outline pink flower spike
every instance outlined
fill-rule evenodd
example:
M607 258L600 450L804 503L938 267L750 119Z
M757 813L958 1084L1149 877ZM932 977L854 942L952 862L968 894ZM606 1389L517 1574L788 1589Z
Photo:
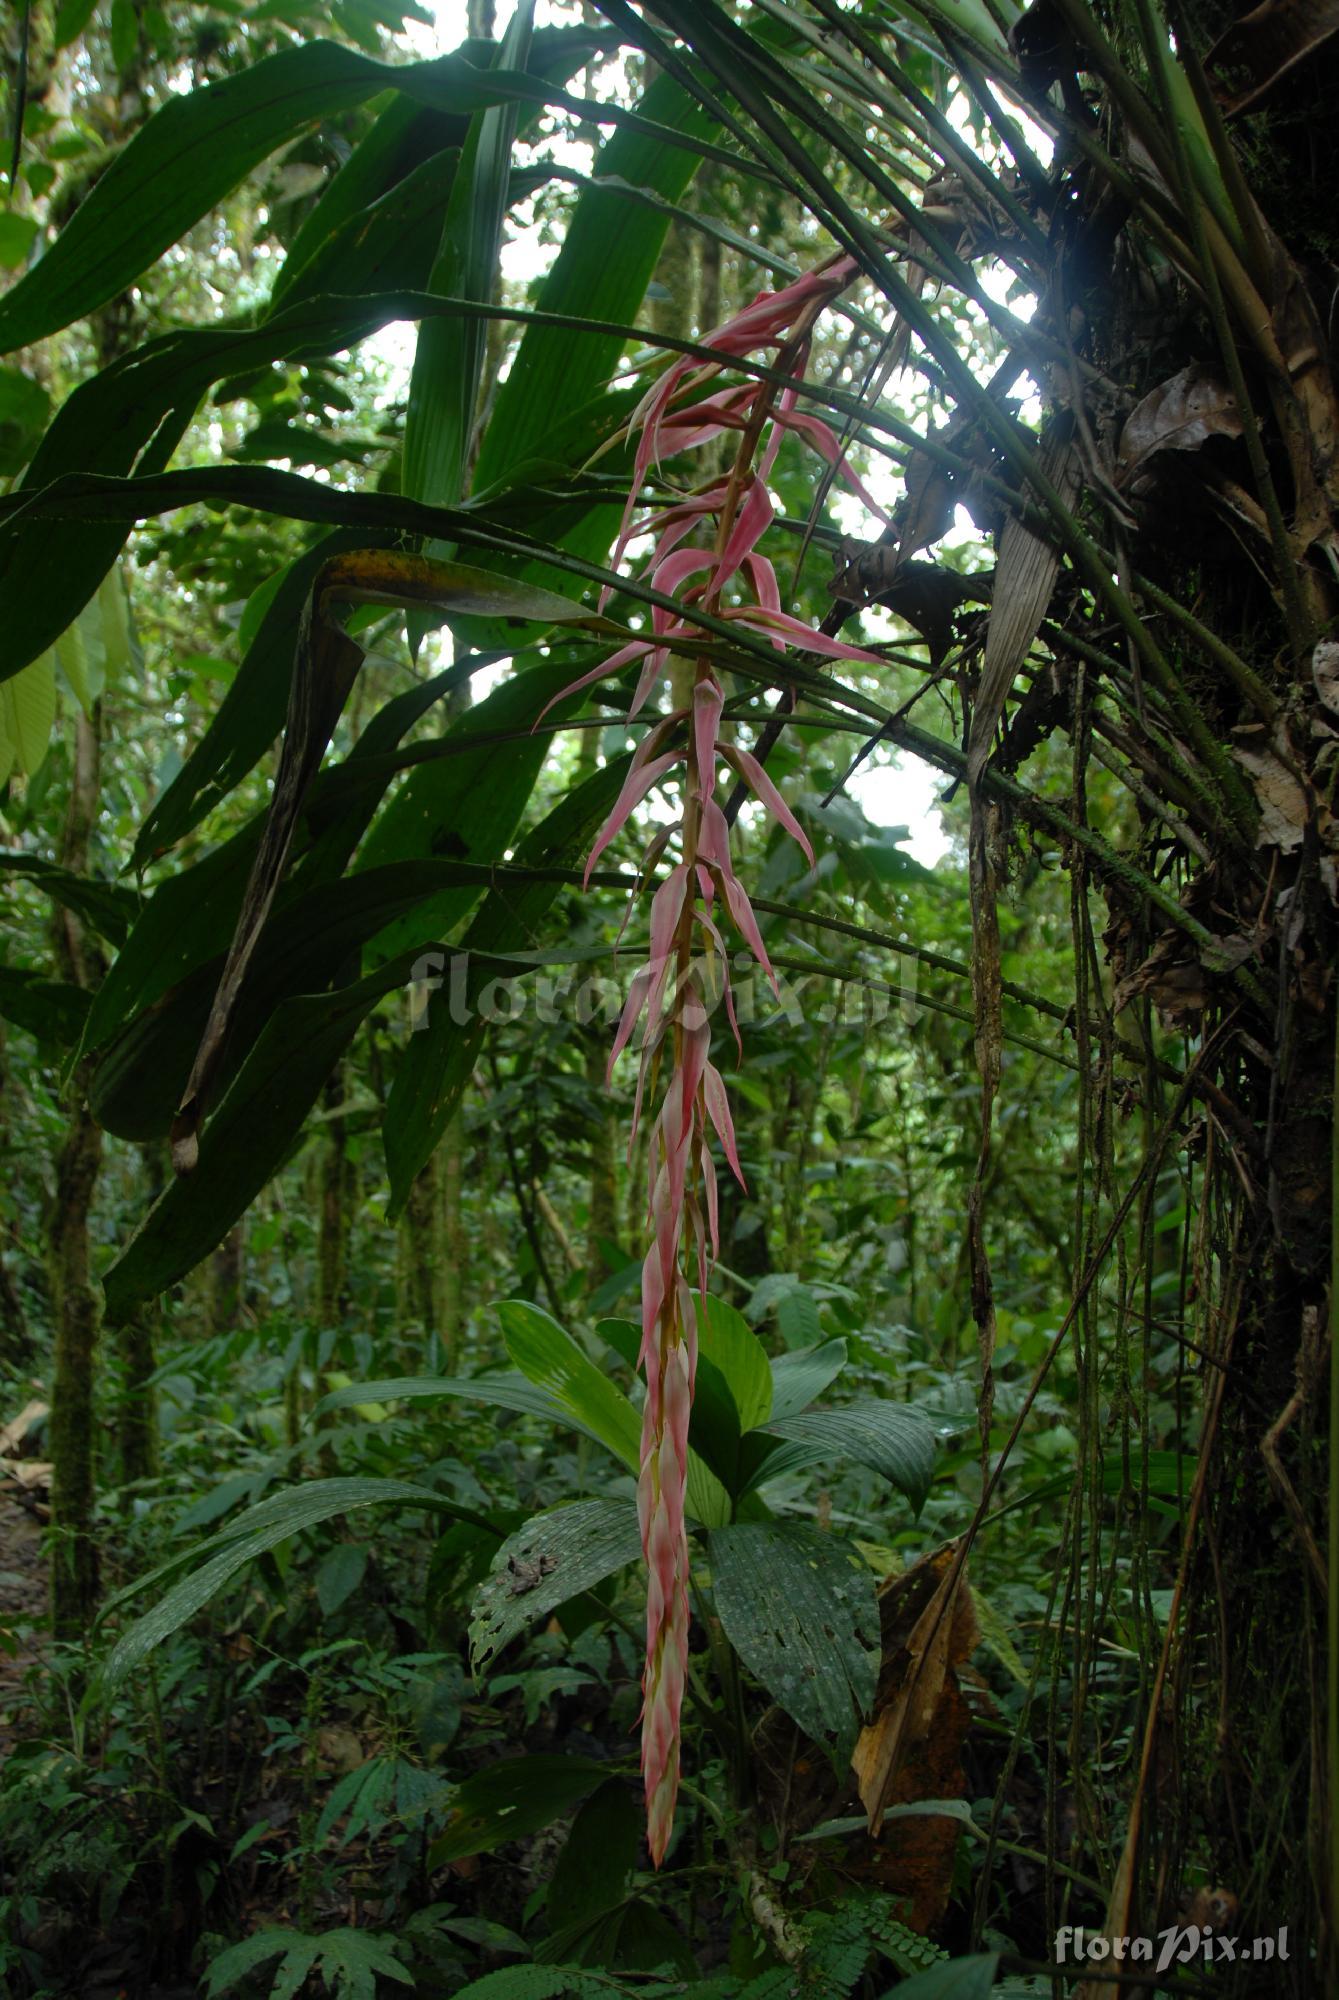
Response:
M729 581L747 556L751 554L774 517L773 504L764 479L755 478L738 513L720 563L713 577L713 588L718 591Z
M828 637L792 615L756 607L723 608L720 616L736 621L770 639L774 637L774 629L789 636L792 645L798 649L836 658L850 659L882 667L886 664L879 656L865 650Z
M743 568L759 605L764 609L780 611L781 607L778 581L772 561L755 553L745 558Z
M810 841L766 771L751 754L735 745L725 745L722 751L723 756L739 771L762 804L801 848L812 867L815 861Z
M702 549L679 549L656 564L650 579L653 588L667 596L671 595L687 577L710 567L713 560L712 552ZM672 615L658 606L653 606L653 618L668 623ZM666 627L658 624L655 628L659 636Z
M652 977L652 968L649 964L642 967L634 974L609 1057L606 1070L606 1085L610 1080L616 1063L631 1037L645 1005Z
M710 797L714 789L718 733L724 696L715 678L708 677L697 681L693 693L694 735L698 780L703 798Z
M652 760L642 768L633 767L625 781L617 801L599 834L586 863L583 879L583 887L588 885L591 873L598 859L626 822L633 810L679 758L678 752L670 752Z
M672 950L675 933L688 889L688 865L681 861L671 871L653 897L650 920L650 965L657 971L668 959Z
M699 834L699 858L725 872L730 872L729 829L719 804L712 798L704 799Z
M704 1146L701 1156L702 1179L706 1197L708 1227L713 1260L719 1258L719 1199L715 1167L709 1149Z
M744 889L732 872L721 870L719 879L723 894L735 924L760 965L779 1000L779 987L757 924L756 918Z
M666 649L658 648L648 654L643 664L634 692L626 720L632 722L641 711L649 697L654 684L664 670L668 655Z
M703 1077L703 1093L706 1107L731 1169L741 1188L747 1191L747 1184L738 1159L734 1129L724 1084L719 1072L711 1064L707 1064Z
M788 412L777 416L778 423L802 436L835 470L837 474L858 496L869 510L885 523L889 521L889 514L874 498L849 463L836 436L826 422L806 413Z
M638 640L627 645L563 688L546 703L532 726L532 732L537 729L554 706L571 695L593 684L641 655L652 643L648 640Z

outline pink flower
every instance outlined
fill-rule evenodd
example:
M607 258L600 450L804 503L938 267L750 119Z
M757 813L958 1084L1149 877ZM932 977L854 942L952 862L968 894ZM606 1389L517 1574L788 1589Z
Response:
M679 855L651 901L649 960L635 973L611 1049L610 1071L644 1020L631 1131L635 1134L648 1093L663 1090L648 1149L648 1214L651 1236L643 1265L641 1363L646 1379L638 1505L648 1575L642 1752L649 1846L658 1867L671 1838L679 1777L681 1707L688 1662L689 1556L685 1519L689 1431L697 1350L696 1312L684 1269L695 1257L697 1287L704 1298L719 1241L719 1203L713 1141L741 1186L745 1184L725 1083L710 1057L712 1012L705 964L693 951L700 930L718 974L730 1024L739 1043L719 914L724 910L775 989L776 981L752 906L734 870L727 821L715 794L718 765L724 760L813 864L811 844L782 795L752 753L721 737L724 692L705 657L699 657L690 707L660 717L635 754L623 787L590 852L585 878L649 792L682 763L682 808L677 828L657 832L645 865L651 867L678 831ZM678 360L645 392L629 427L638 434L632 485L611 566L616 568L632 540L653 534L655 549L641 575L682 610L654 607L650 635L629 642L571 685L569 694L638 661L641 665L628 719L640 713L670 658L666 640L692 638L699 607L786 648L881 664L877 656L816 633L782 609L773 565L757 548L774 515L767 483L783 433L789 429L819 451L881 515L849 468L829 426L795 410L796 391L752 380L700 393L731 358L770 348L802 372L814 319L856 273L853 260L840 258L775 293L763 293L704 342L721 361ZM636 499L653 464L729 432L740 436L731 476L634 522ZM715 529L712 548L684 545L701 526ZM720 603L731 584L752 594L749 602Z

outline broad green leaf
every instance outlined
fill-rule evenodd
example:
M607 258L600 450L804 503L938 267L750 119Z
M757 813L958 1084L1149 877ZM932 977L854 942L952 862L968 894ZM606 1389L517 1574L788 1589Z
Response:
M928 1492L934 1468L934 1430L928 1418L917 1409L902 1403L869 1399L835 1407L812 1410L769 1424L767 1431L813 1452L811 1463L829 1465L847 1460L874 1470L900 1488L918 1513Z
M698 1353L714 1363L725 1380L738 1413L741 1432L747 1432L766 1422L772 1410L773 1388L771 1368L761 1342L740 1313L726 1301L712 1294L698 1305Z
M645 1897L634 1895L582 1922L560 1921L548 1939L537 1948L537 1960L564 1961L593 1966L617 1965L623 1972L644 1974L663 1967L672 1967L682 1980L692 1980L697 1964L681 1933Z
M753 1455L741 1449L744 1437L771 1410L772 1382L766 1354L743 1318L722 1299L709 1295L704 1306L698 1302L698 1361L690 1431L689 1502L695 1517L709 1525L722 1524L733 1517L733 1503L747 1484L746 1473ZM630 1326L634 1361L640 1345L639 1330Z
M504 1968L484 1975L459 1991L458 2000L568 2000L581 1986L581 1975L569 1969L536 1965L524 1965Z
M536 1516L501 1546L475 1599L470 1626L471 1663L477 1675L520 1631L622 1568L641 1559L642 1549L636 1506L631 1500L583 1500Z
M609 1765L577 1756L537 1755L499 1760L466 1780L455 1794L453 1820L429 1850L427 1867L435 1869L474 1854L486 1852L541 1829L572 1810L611 1775Z
M571 674L565 662L546 662L515 675L450 725L446 739L464 752L417 766L373 825L357 859L359 873L405 857L449 854L462 862L492 862L501 858L515 831L549 749L549 737L532 730L543 709L566 686ZM370 951L373 960L447 939L478 898L478 889L447 889L422 903L412 916L388 920ZM553 711L560 716L572 705L570 698ZM477 738L477 751L467 748Z
M358 1588L366 1572L369 1554L368 1544L341 1542L331 1549L318 1568L315 1581L317 1599L323 1615L331 1617Z
M53 36L54 48L60 49L77 39L84 31L94 12L97 0L62 0L55 17Z
M93 311L125 288L278 146L292 141L308 125L344 112L388 89L397 89L437 110L465 116L526 93L522 80L505 71L485 74L457 55L403 66L384 65L334 43L314 40L263 58L230 77L164 103L117 155L38 265L0 300L0 353L24 347Z
M55 720L57 703L54 665L50 654L46 654L0 685L0 734L13 749L20 770L28 774L35 772L46 757Z
M108 1685L116 1685L169 1635L190 1619L254 1559L295 1534L337 1516L369 1505L394 1503L457 1516L462 1510L433 1490L394 1478L340 1478L312 1481L271 1497L238 1517L203 1548L163 1566L121 1593L107 1609L189 1565L197 1565L121 1635L105 1666Z
M578 1429L598 1443L604 1441L585 1423L577 1422L557 1397L518 1372L488 1372L477 1376L391 1378L363 1385L354 1384L334 1391L321 1400L318 1410L322 1413L358 1405L370 1398L383 1402L440 1398L473 1401L538 1416L556 1427Z
M422 1018L400 1054L388 1101L383 1130L391 1188L391 1216L400 1214L415 1178L433 1152L474 1069L488 1026L476 1013L462 1021L452 1009L449 982L430 992ZM570 791L545 819L520 841L514 858L519 866L570 869L584 852L620 790L630 759L620 756ZM560 890L560 883L537 883L495 890L481 905L462 944L465 950L511 950L532 939Z
M879 1661L879 1620L874 1578L857 1553L834 1536L794 1523L739 1523L711 1531L709 1542L714 1604L727 1636L746 1666L809 1737L829 1748L843 1763L853 1747L860 1721L874 1701Z
M630 1784L613 1778L602 1785L581 1805L554 1869L548 1897L549 1908L569 1926L582 1925L621 1902L631 1884L639 1856L644 1816Z
M917 1973L888 1990L882 2000L991 2000L995 1985L999 1954L992 1952L942 1962Z
M42 1041L68 1047L79 1041L86 1020L90 996L86 990L71 983L48 979L37 972L0 965L0 1018L22 1028Z
M615 370L624 343L620 335L588 336L556 328L535 326L526 331L507 380L499 392L481 449L474 484L476 493L494 484L538 447L554 424L597 396ZM627 323L640 306L662 247L668 223L666 215L627 204L614 190L593 187L581 195L558 256L540 292L539 307L545 312ZM603 145L591 171L596 178L617 177L674 201L686 190L698 165L695 155L633 132L619 131ZM661 75L650 87L637 107L643 115L675 130L706 136L714 124L669 77Z
M193 1269L224 1236L275 1172L297 1138L336 1061L377 1002L409 978L413 963L393 962L355 984L328 995L301 996L285 1001L269 1019L225 1096L204 1127L195 1171L169 1185L103 1278L106 1313L113 1324Z
M38 856L0 852L0 877L9 874L25 877L60 906L72 910L112 943L120 944L126 937L139 900L133 891L121 885L105 882L67 870Z
M846 1365L847 1353L844 1340L836 1338L817 1348L792 1352L773 1358L771 1362L772 1390L771 1421L773 1425L800 1413L824 1391Z
M591 1431L629 1469L636 1473L640 1462L640 1420L632 1405L607 1375L603 1374L558 1322L540 1308L523 1300L506 1300L496 1306L509 1356L527 1378L553 1395L579 1425Z
M797 1284L786 1291L777 1302L777 1325L788 1349L809 1349L821 1343L822 1329L816 1300L807 1287Z

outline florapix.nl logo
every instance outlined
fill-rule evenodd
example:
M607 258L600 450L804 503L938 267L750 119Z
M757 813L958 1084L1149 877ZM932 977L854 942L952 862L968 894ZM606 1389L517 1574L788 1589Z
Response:
M544 1026L566 1020L612 1026L623 1015L637 960L596 971L585 956L563 965L550 955L517 953L506 957L445 948L425 950L412 965L408 987L408 1028L411 1033L423 1032L442 1016L454 1027L525 1020ZM784 1021L793 1026L806 1022L876 1031L892 1014L905 1026L919 1019L918 960L910 955L896 962L895 983L817 963L812 969L777 966L775 988L746 951L733 959L728 1002L718 960L693 958L687 970L709 1014L726 1002L732 1029Z
M1289 1958L1287 1926L1271 1935L1252 1937L1231 1934L1210 1924L1174 1924L1153 1936L1113 1936L1065 1925L1056 1932L1054 1948L1056 1965L1087 1963L1091 1965L1146 1964L1160 1974L1174 1965L1285 1961Z

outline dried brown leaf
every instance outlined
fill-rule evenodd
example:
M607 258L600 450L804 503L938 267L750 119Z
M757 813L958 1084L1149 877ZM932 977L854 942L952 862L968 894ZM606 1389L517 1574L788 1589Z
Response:
M964 1566L956 1568L951 1547L895 1580L881 1596L881 1626L895 1629L897 1599L913 1600L932 1581L931 1594L898 1645L885 1645L885 1662L873 1720L861 1730L851 1761L872 1837L878 1837L902 1759L929 1734L951 1670L968 1658L979 1637Z
M1047 612L1061 560L1053 543L1014 514L1007 521L1001 534L980 686L973 706L967 765L969 782L975 784L984 768L1013 681ZM1081 462L1073 440L1074 422L1069 412L1061 412L1049 420L1039 452L1038 465L1067 507L1073 504L1081 482Z
M1197 364L1190 364L1142 398L1125 423L1117 456L1116 478L1118 486L1127 487L1152 455L1163 450L1191 451L1199 448L1212 436L1238 437L1241 433L1241 418L1229 389Z

